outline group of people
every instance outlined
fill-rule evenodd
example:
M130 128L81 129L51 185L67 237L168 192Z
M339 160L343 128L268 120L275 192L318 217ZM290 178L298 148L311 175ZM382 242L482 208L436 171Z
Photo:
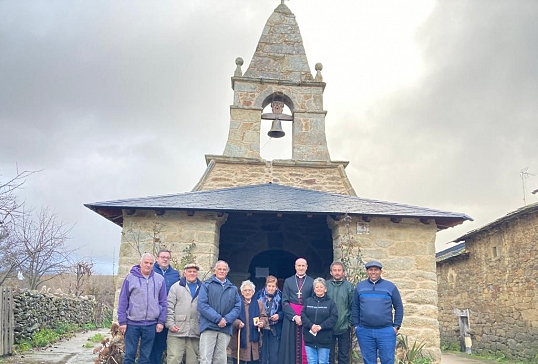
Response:
M282 292L278 287L278 279L272 275L266 277L265 286L258 291L250 280L243 281L239 289L227 278L229 267L225 261L216 261L211 279L201 282L198 278L199 267L195 263L185 265L182 276L170 266L171 252L162 249L155 260L151 253L142 255L140 264L132 267L121 288L118 306L118 319L125 344L124 364L133 364L138 353L138 364L160 364L165 350L168 364L181 364L185 356L185 364L224 364L228 363L227 348L235 364L295 364L316 364L331 363L348 364L351 346L351 329L355 332L365 364L376 364L378 356L382 364L394 364L396 337L403 320L403 306L399 290L392 282L381 278L382 264L376 260L365 264L368 277L354 286L346 280L344 265L339 262L332 263L330 269L331 279L313 278L307 275L307 261L301 257L295 261L295 274L284 281Z

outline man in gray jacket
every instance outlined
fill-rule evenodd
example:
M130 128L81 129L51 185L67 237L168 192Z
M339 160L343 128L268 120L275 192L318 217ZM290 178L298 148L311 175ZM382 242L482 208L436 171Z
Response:
M201 282L198 278L199 268L195 263L185 265L183 272L183 277L170 288L167 300L168 304L167 311L166 327L168 328L167 345L167 364L178 364L182 363L183 356L186 350L186 360L185 364L199 364L199 337L200 335L199 322L200 315L197 309L198 297Z

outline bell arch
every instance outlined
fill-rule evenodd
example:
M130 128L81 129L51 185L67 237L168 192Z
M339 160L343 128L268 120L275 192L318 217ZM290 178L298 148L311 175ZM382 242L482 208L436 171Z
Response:
M262 103L263 110L261 115L260 134L260 157L266 160L291 159L293 146L293 101L285 94L279 91L275 91L266 97Z
M280 101L284 103L290 110L293 114L294 104L291 98L283 92L274 90L268 88L265 90L270 92L262 92L256 100L262 100L260 107L263 109L273 101Z

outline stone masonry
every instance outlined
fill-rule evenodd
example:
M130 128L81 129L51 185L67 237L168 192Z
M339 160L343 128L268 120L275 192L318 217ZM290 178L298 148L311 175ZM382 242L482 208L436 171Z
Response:
M230 107L230 126L228 139L223 156L260 159L260 125L263 108L277 96L289 107L293 114L292 129L292 160L313 160L330 161L325 132L325 119L326 113L323 109L323 92L325 87L320 74L316 78L312 77L296 18L286 5L280 4L268 19L248 69L243 77L241 69L243 62L241 58L236 59L237 68L232 81L234 92L234 103ZM316 68L321 71L322 65Z
M208 169L195 188L194 191L270 183L276 183L296 187L354 196L356 195L344 169L348 162L339 162L279 160L267 161L255 159L215 156L207 155Z
M437 276L439 287L439 315L442 341L448 343L459 342L458 319L452 310L456 309L470 309L469 319L471 332L473 352L484 354L494 354L514 359L536 362L538 356L538 203L516 211L460 238L459 241L465 241L465 252L460 255L437 263Z
M342 244L345 253L355 257L361 255L364 262L376 259L384 264L382 277L394 282L400 291L404 305L404 320L400 333L409 337L410 342L425 342L425 350L436 362L440 362L440 338L438 321L436 276L434 272L435 262L435 241L436 227L435 223L425 224L416 219L404 219L398 223L392 222L390 218L373 218L368 224L368 233L358 234L355 228L356 224L365 224L361 218L353 217L350 225L352 226L351 244L353 248L350 252L346 247L350 241L345 237L346 231L342 221L328 221L333 231L334 253L334 260L342 260Z

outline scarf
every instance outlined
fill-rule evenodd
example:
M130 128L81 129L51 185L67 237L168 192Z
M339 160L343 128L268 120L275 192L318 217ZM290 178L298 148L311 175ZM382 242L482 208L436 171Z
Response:
M246 318L245 307L245 303L242 299L241 312L239 317L242 322L249 326L249 342L259 342L259 336L258 327L254 326L253 317L259 317L260 313L258 301L254 299L252 299L249 305L249 318L248 322ZM246 334L246 327L244 327L240 334L240 346L243 348L247 347Z
M266 292L265 286L261 292L260 297L260 301L262 302L266 309L267 316L270 317L273 315L278 313L281 303L281 292L277 287L277 289L272 297L272 301L267 298L272 296ZM273 321L269 320L269 325L276 325L279 321Z

